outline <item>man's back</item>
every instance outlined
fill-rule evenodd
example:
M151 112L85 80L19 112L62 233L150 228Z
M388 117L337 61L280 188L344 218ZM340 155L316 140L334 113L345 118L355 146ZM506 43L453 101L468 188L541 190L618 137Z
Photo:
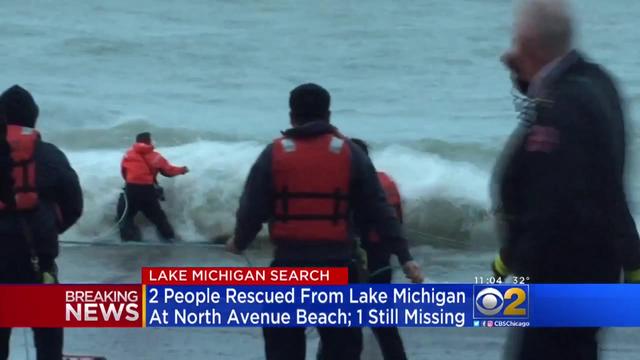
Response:
M38 253L46 261L52 261L58 254L58 234L64 232L78 220L81 215L83 207L82 193L77 175L70 165L65 155L54 145L40 141L36 145L34 156L36 171L36 185L39 198L39 204L36 210L19 214L15 212L0 212L0 252L8 258L18 257L28 259L29 249L23 235L23 230L17 220L17 216L23 216L27 221L33 234Z
M299 138L285 137L274 142L271 160L275 202L273 218L270 223L270 234L273 241L286 241L300 243L318 242L335 244L349 241L348 225L349 217L349 199L351 172L351 151L345 140L331 133Z

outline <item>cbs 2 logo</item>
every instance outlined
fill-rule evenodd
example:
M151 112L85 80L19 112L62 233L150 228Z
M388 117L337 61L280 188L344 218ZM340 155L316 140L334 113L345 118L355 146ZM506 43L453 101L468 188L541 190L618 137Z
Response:
M512 287L507 289L504 293L496 288L488 287L478 292L475 298L475 308L483 315L487 317L503 316L508 317L523 317L527 316L527 307L522 305L527 301L527 292L525 289L518 287Z

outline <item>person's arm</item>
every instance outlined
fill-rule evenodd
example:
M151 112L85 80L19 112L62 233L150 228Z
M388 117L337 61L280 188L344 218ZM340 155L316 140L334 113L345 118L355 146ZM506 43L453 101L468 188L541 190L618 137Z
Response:
M354 209L354 216L362 218L368 224L372 224L384 243L388 248L390 252L398 256L398 260L402 265L405 276L414 283L422 283L424 279L419 265L413 259L409 251L408 243L403 234L401 225L395 211L388 202L379 180L377 173L369 158L361 149L349 142L352 154L352 182L351 187L352 205Z
M58 174L55 186L55 201L58 211L59 229L59 233L63 233L76 223L81 216L83 211L83 194L77 174L70 164L64 153L52 145L51 147L55 161L53 165Z
M160 172L163 176L168 177L172 177L186 174L188 170L187 167L181 166L183 167L174 166L160 154L155 151L148 156L148 163L156 170Z
M122 178L126 181L127 177L127 170L125 166L124 165L124 158L121 162L121 174Z
M398 201L397 205L395 207L399 222L404 225L404 213L403 209L402 198L396 182L392 179L393 188L394 196Z
M376 170L369 158L360 149L355 146L351 146L352 156L353 178L352 193L354 210L356 217L367 223L372 225L391 252L397 255L401 263L403 263L413 260L408 248L408 243L404 237L400 223L395 211L388 202L386 196L378 178Z
M568 172L567 150L576 146L575 136L578 131L575 126L579 118L579 105L573 97L563 96L555 99L554 103L542 102L537 105L537 118L535 124L527 131L520 148L510 150L520 152L519 156L510 158L518 164L510 163L508 167L517 167L519 181L521 181L518 192L519 202L525 204L518 215L518 219L503 219L508 225L507 237L493 263L492 268L496 276L508 276L513 270L512 244L521 240L519 229L514 231L513 226L527 229L527 238L539 240L553 238L558 227L556 223L571 200L572 184ZM513 181L512 177L505 181Z
M263 223L267 222L270 218L272 213L272 189L273 191L271 166L272 160L272 145L268 145L262 152L252 167L246 181L243 192L241 196L236 216L235 236L232 240L232 244L238 252L244 251L255 238L262 228Z

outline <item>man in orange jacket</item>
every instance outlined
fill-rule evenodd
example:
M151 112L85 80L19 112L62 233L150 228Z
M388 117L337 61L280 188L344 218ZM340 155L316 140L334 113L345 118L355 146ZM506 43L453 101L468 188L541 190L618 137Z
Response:
M137 135L136 142L127 152L122 160L121 166L122 176L126 183L124 195L126 199L126 206L122 195L118 205L118 219L122 219L120 226L120 234L122 241L141 241L140 232L134 222L135 215L140 211L156 226L162 239L168 242L175 241L175 233L159 203L163 198L162 190L157 184L157 173L167 177L172 177L188 173L188 167L177 167L171 164L160 154L154 150L150 133L146 132ZM124 213L126 207L126 214Z

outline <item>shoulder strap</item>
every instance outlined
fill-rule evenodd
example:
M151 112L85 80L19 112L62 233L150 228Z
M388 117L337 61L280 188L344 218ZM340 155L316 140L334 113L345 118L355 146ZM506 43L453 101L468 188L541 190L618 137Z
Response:
M9 207L8 211L15 211L23 235L30 255L30 259L33 271L38 275L41 275L40 260L38 256L32 231L23 213L15 210L16 206L15 202L16 194L12 178L12 183L10 187L6 190L12 204L5 204ZM32 138L34 142L39 138L39 134L35 129L27 128L20 128L13 126L7 126L5 136L8 136L10 132L20 131L22 135L28 136ZM14 164L16 160L12 154L13 150L9 141L5 138L6 145L3 145L5 150L9 152L7 155L8 159L8 163L11 171L13 171ZM31 153L29 154L19 154L22 155L32 156L35 154ZM17 161L26 161L21 158ZM11 172L7 176L12 177ZM35 151L34 147L31 151Z

